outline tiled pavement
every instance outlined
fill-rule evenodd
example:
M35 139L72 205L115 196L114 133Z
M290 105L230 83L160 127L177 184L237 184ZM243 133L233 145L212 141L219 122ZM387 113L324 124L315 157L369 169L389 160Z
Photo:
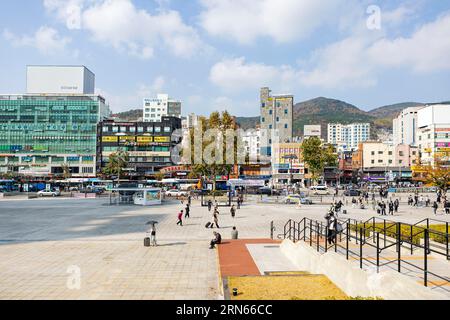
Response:
M217 257L216 251L207 249L213 232L204 228L205 223L211 219L210 213L195 201L190 218L183 227L176 227L176 213L182 208L178 202L150 208L136 207L106 206L107 200L80 200L39 199L18 201L0 200L0 299L220 299ZM291 218L299 220L306 216L322 220L327 206L293 206L247 203L234 220L230 217L228 208L221 208L219 219L220 231L224 239L229 238L232 226L237 226L241 238L254 239L270 237L270 221L274 221L277 229L275 235L280 233L285 222ZM158 239L160 246L156 248L144 248L143 243L146 228L145 223L150 220L158 220ZM430 209L414 209L404 206L395 218L404 221L417 221L425 217L433 217ZM78 267L81 273L80 289L69 289L67 283L74 275L67 272L72 265ZM359 210L349 208L349 218L367 219L373 216L372 210ZM438 217L450 221L449 217Z

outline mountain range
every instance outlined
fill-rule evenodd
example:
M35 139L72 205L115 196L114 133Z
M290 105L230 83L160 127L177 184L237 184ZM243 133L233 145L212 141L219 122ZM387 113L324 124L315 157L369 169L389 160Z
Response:
M295 104L293 109L294 123L294 136L299 136L303 135L304 125L313 124L322 126L322 132L323 138L326 138L327 128L327 123L339 123L346 124L358 122L369 122L372 126L372 133L375 139L377 132L385 130L392 130L392 120L405 108L434 103L407 102L384 106L368 111L364 111L354 105L338 100L321 97ZM254 128L259 124L260 116L254 117L237 117L237 122L241 128L246 129ZM119 113L115 115L122 120L127 121L135 121L142 117L142 109L137 109Z

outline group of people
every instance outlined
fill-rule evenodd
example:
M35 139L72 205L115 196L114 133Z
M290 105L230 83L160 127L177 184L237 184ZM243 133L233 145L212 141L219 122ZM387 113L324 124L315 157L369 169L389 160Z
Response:
M398 213L398 211L400 203L398 199L395 199L394 202L391 198L387 204L383 201L384 200L378 202L378 206L377 211L378 214L386 216L387 215L386 211L387 207L389 211L388 210L389 215L394 215L394 211L396 213Z
M190 213L192 201L192 197L190 195L187 197L187 201L185 209L180 211L178 214L178 220L177 225L182 226L183 226L183 215L185 220L186 219L190 218ZM183 201L182 199L181 204L184 205L184 200Z

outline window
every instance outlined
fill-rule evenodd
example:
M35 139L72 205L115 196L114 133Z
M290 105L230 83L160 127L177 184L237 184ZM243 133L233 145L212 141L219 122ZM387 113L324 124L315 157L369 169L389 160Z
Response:
M285 109L284 112L287 116L289 112L288 109Z
M277 117L276 120L278 123L280 121L279 117Z
M388 163L391 164L394 162L392 160L388 160Z
M273 114L273 110L269 110L269 115L272 115Z
M144 127L138 127L138 133L143 133L144 131Z
M379 156L380 155L383 155L384 152L382 151L378 151Z
M272 129L272 125L269 125L269 129Z
M166 133L170 133L171 131L171 127L164 127L164 132Z
M105 126L104 125L103 130L104 134L105 132L109 132L109 127Z
M288 124L285 124L284 127L286 129L288 129Z
M137 128L133 127L128 128L131 129L129 131L133 133L137 132L136 131L136 129Z
M265 118L263 116L261 120L264 124L265 121Z
M120 132L126 132L127 131L127 127L120 127Z
M155 127L154 131L155 129L155 133L160 133L161 131L161 127L157 126L159 127Z
M374 164L375 162L375 160L371 160L371 163Z
M265 103L263 102L262 104L262 108L264 108L265 107Z
M371 155L375 155L375 151L373 151L372 150Z
M388 155L392 155L393 153L394 152L390 151L389 150Z
M113 132L117 133L119 130L120 129L116 126L115 125L112 129Z

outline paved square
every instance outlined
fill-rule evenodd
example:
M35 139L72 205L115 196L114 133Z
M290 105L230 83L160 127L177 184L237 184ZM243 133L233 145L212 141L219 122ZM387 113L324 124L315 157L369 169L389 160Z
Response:
M190 218L185 221L182 227L176 225L178 211L184 208L177 200L159 207L113 206L106 205L107 199L86 200L82 199L56 199L10 200L0 200L0 299L220 299L219 276L216 250L208 249L213 230L205 228L205 223L211 220L211 213L194 200ZM326 204L300 207L278 204L264 204L248 201L238 213L235 219L231 218L228 208L220 208L219 223L223 239L230 239L232 226L236 226L241 239L270 238L270 222L274 221L276 227L275 236L282 232L282 228L288 219L300 220L305 216L322 220L328 208ZM402 204L400 211L393 219L408 222L416 222L427 217L434 217L431 208L414 209ZM143 240L149 219L159 221L157 229L158 247L144 248ZM361 210L348 207L348 217L359 219L368 219L375 215L371 209ZM72 289L78 270L80 274L80 289ZM450 221L450 216L440 215L439 219Z

